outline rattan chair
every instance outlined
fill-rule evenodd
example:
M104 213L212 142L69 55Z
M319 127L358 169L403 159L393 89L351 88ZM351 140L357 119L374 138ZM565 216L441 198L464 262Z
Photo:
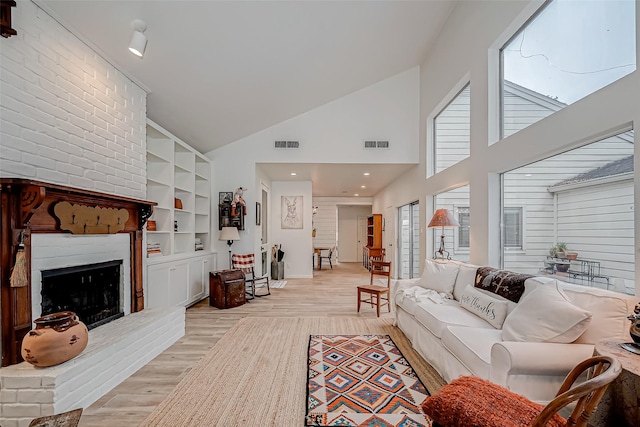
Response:
M390 313L390 290L391 268L391 262L380 261L372 260L370 267L370 282L369 286L358 286L357 291L358 302L357 303L357 311L360 312L361 302L368 302L372 308L375 304L378 318L380 315L380 306L385 300ZM387 286L373 285L374 277L375 275L385 276L387 279ZM367 294L370 298L362 300L362 294Z
M442 387L439 392L427 398L422 405L424 412L434 421L433 426L454 427L509 427L522 426L537 427L552 426L585 427L609 384L617 378L621 371L621 364L617 359L606 356L596 356L582 362L572 369L565 379L554 399L545 406L533 402L502 387L481 378L468 376L461 377ZM572 402L576 402L570 415L566 420L557 413ZM586 372L588 379L576 385L575 382Z
M254 267L255 267L255 254L232 254L232 267L235 269L239 269L243 271L245 275L246 293L248 299L270 295L269 280L268 276L256 276ZM266 293L260 294L255 293L257 288L262 289L266 287Z

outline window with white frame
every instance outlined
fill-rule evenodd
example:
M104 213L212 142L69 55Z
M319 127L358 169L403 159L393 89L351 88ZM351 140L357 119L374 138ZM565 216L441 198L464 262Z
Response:
M457 218L459 223L457 243L456 247L460 250L468 250L470 246L470 227L469 229L470 216L469 207L468 206L464 207L458 207L454 209L457 213Z
M470 86L468 83L454 98L434 119L434 171L437 173L453 165L470 156Z
M542 119L609 84L633 72L636 68L635 0L601 1L551 0L547 2L504 46L500 51L502 83L501 110L501 136L506 137Z
M633 294L635 287L634 194L634 130L627 130L502 174L503 236L502 264L505 269L531 274L548 274L569 282L610 289ZM575 252L578 260L570 261L570 273L557 272L550 249L559 242L567 244L567 252Z
M503 246L505 250L523 250L523 209L520 207L505 207L503 210Z
M436 195L434 197L434 212L438 209L448 209L459 222L459 227L443 228L433 228L433 234L434 252L440 247L440 237L444 232L445 238L445 249L451 253L451 257L456 260L469 262L469 231L470 211L469 194L470 188L468 184ZM462 235L462 245L460 244ZM430 218L428 216L428 224Z

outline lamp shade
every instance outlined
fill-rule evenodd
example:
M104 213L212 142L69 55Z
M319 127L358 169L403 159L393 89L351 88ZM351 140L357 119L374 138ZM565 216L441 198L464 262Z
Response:
M447 209L437 209L427 227L429 228L444 227L458 227L459 224L452 212Z
M223 227L221 231L219 236L219 240L233 241L240 240L238 229L235 227Z

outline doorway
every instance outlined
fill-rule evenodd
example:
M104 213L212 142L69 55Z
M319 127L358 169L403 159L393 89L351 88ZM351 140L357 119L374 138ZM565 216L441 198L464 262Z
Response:
M364 222L366 228L366 218L371 215L372 209L371 205L364 205L360 206L338 206L338 253L340 262L362 262L362 249L366 242L366 230L364 233L364 237L362 237L363 232L361 222Z

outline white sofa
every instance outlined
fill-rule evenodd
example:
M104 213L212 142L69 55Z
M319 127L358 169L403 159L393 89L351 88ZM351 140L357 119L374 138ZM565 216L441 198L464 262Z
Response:
M532 277L523 282L525 289L517 304L492 293L474 287L478 266L454 262L443 263L427 259L422 278L396 281L392 292L396 316L396 325L403 331L419 354L433 366L447 382L464 375L474 375L491 381L543 404L553 399L566 374L579 362L592 356L595 343L602 340L630 341L627 314L631 313L639 298L602 289L565 283L549 277ZM440 297L448 293L452 299ZM505 316L503 324L500 318L501 312Z

